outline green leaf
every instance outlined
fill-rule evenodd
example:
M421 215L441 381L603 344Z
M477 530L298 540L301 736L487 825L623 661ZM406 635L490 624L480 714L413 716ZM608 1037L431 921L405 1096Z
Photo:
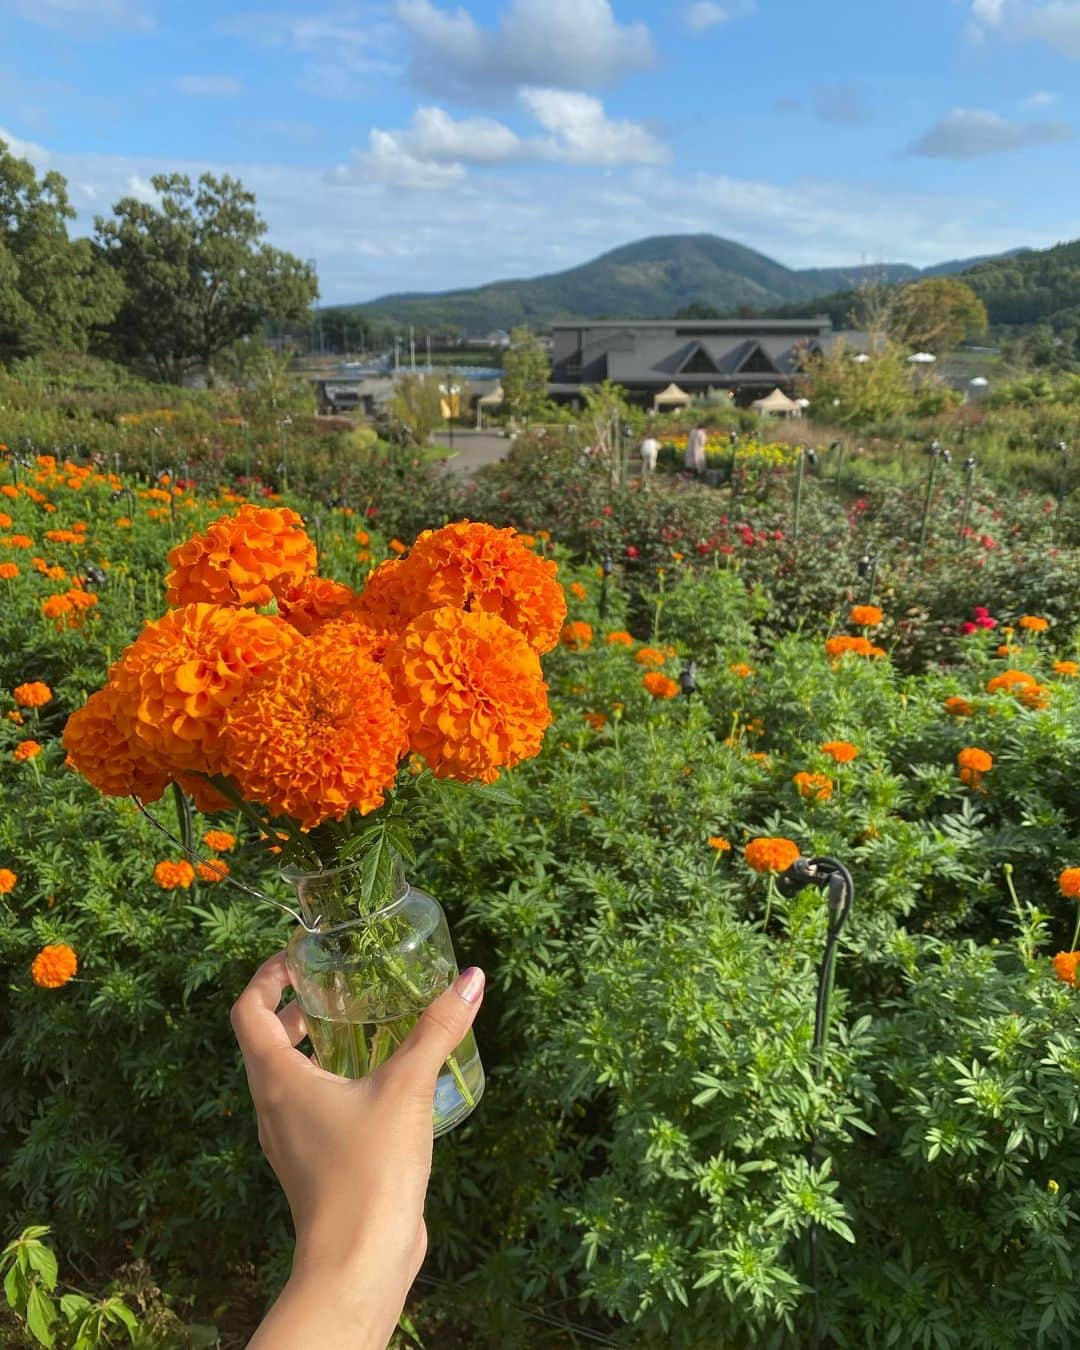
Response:
M30 1266L40 1274L42 1282L48 1290L54 1289L56 1285L58 1276L58 1262L55 1254L51 1249L36 1241L27 1245L26 1251Z
M62 1314L69 1323L75 1323L91 1306L90 1300L85 1295L74 1293L69 1293L61 1296L59 1301Z
M27 1301L26 1318L30 1331L39 1343L47 1347L52 1347L54 1338L51 1328L56 1319L56 1308L51 1298L36 1285L30 1288Z
M25 1302L27 1294L27 1284L25 1275L17 1263L13 1263L6 1274L4 1281L4 1291L9 1306L13 1309L21 1309Z

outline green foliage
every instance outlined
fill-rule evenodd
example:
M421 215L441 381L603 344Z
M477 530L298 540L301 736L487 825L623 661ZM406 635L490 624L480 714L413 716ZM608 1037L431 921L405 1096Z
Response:
M961 343L984 332L988 324L986 307L970 285L953 277L934 277L902 286L892 299L889 317L890 336L900 345L912 351L928 351L941 356Z
M526 418L534 417L542 413L547 404L547 389L550 378L550 364L545 349L538 339L528 328L520 327L512 330L510 347L504 355L502 381L505 403L513 415Z
M559 436L532 436L472 490L438 482L404 454L371 454L354 467L354 510L301 501L328 573L358 586L388 537L465 514L551 531L574 618L592 626L592 646L546 657L554 720L542 756L506 775L498 793L467 794L414 782L412 876L447 904L460 957L488 969L489 990L477 1032L490 1083L481 1109L438 1147L428 1215L436 1293L422 1285L410 1314L425 1342L504 1347L573 1344L574 1322L619 1344L705 1350L721 1345L793 1350L810 1342L815 1310L809 1240L817 1234L820 1318L836 1346L1068 1347L1075 1321L1072 1257L1080 1240L1077 991L1052 975L1047 957L1071 943L1077 903L1057 894L1057 871L1080 860L1080 683L1053 663L1078 651L1076 524L1043 495L1002 494L977 481L963 537L964 476L941 469L923 559L912 548L926 483L872 492L861 505L838 493L829 456L806 481L799 547L790 545L791 473L775 465L724 487L612 485L610 465L588 463ZM63 767L62 724L161 601L166 548L221 510L184 492L166 514L136 481L65 486L48 485L55 514L22 491L0 503L50 564L85 573L88 559L108 562L94 615L80 628L56 632L40 603L65 587L1 544L21 570L4 585L0 655L0 864L18 875L0 906L0 1079L0 1206L15 1227L48 1216L60 1250L94 1273L95 1292L143 1310L109 1275L146 1258L207 1323L248 1289L253 1266L269 1288L288 1266L288 1212L262 1156L227 1011L252 969L288 935L282 915L223 884L162 892L152 881L154 862L176 851L127 801L105 801ZM833 1029L822 1071L811 1047L826 911L816 888L786 900L743 864L742 846L765 833L851 864L858 896L840 951ZM878 550L882 659L828 658L823 645L869 588L855 564L868 545ZM236 878L285 900L275 862L243 821L229 817ZM959 634L974 604L988 604L1001 626L1027 612L1048 616L1051 629L999 657L1000 632ZM642 686L641 642L657 647L665 675L697 662L697 693L659 701ZM78 976L59 990L34 986L29 965L45 942L69 942L79 955ZM1007 663L1030 671L1050 692L1042 709L985 688ZM7 690L30 678L48 681L56 698L16 726ZM51 1298L58 1345L65 1310L28 1256L18 1297ZM994 763L977 790L957 778L956 753L984 747ZM803 798L792 780L801 771L826 774L834 788L827 801ZM395 802L376 825L380 840L403 848ZM837 766L820 747L838 737L858 746L857 759ZM27 735L44 744L39 758L18 764L10 752ZM85 519L86 545L44 537ZM154 810L175 834L176 804L165 798ZM971 701L967 718L944 711L950 694ZM246 1333L258 1316L259 1298L244 1298ZM639 640L629 647L604 638L627 627ZM615 566L605 585L596 568L609 550Z
M442 398L437 378L408 374L395 381L393 397L390 404L391 434L408 446L418 448L426 446L432 433L443 424Z
M120 281L94 257L88 240L70 240L66 225L76 215L68 200L65 179L53 170L39 179L30 163L13 155L4 141L0 140L0 361L44 350L84 350L94 332L111 320L121 299Z
M297 318L304 314L317 293L315 278L306 263L261 241L267 227L255 209L255 197L235 179L204 174L194 186L185 174L155 175L151 181L160 205L126 196L113 206L114 218L97 218L97 246L102 257L122 280L126 295L109 334L109 348L123 360L153 372L160 379L179 383L188 372L199 371L212 385L217 361L228 348L259 331L269 320Z
M855 360L856 353L843 341L839 341L828 351L813 355L808 362L809 383L807 393L812 409L820 415L846 427L864 427L885 421L911 409L914 390L911 368L901 347L889 342L880 343L865 362Z

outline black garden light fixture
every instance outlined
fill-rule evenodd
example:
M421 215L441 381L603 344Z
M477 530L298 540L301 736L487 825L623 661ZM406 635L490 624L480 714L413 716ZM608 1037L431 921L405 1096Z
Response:
M1058 441L1055 447L1061 458L1061 470L1058 489L1057 501L1052 534L1052 538L1056 541L1066 499L1068 495L1068 483L1070 446L1065 440Z
M601 590L598 609L599 617L602 621L606 620L608 605L608 593L609 579L614 571L614 563L611 553L607 552L604 556L602 566Z
M936 438L925 451L930 459L930 465L927 483L927 491L921 521L919 538L916 556L921 558L924 550L927 536L930 509L932 502L936 476L939 462L949 465L952 459L951 452L944 448Z
M872 603L879 560L877 553L869 549L859 557L857 564L857 575L859 579L868 581L867 592L867 603Z
M696 661L688 658L681 671L679 677L679 683L682 695L689 697L697 691L696 673L697 669Z
M962 466L965 474L965 492L959 531L961 539L966 537L968 527L973 496L974 478L976 466L976 461L974 455L969 455L963 462Z

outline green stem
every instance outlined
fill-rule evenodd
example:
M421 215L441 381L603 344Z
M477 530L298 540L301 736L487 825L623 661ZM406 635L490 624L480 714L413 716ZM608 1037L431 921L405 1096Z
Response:
M1013 865L1009 863L1004 863L1002 869L1006 885L1011 897L1013 906L1022 932L1025 924L1019 900L1013 884Z
M394 966L393 962L387 959L384 963L388 976L422 1008L425 1006L423 994L407 976ZM465 1081L455 1054L450 1054L445 1061L464 1100L470 1108L475 1106L475 1099Z
M1080 907L1078 907L1078 915L1076 927L1074 933L1070 950L1073 951L1077 950L1077 945L1080 940Z

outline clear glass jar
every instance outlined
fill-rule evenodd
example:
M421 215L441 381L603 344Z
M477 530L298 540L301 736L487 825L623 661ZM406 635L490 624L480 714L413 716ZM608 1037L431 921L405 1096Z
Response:
M399 860L395 865L389 903L369 914L358 913L362 869L358 863L311 873L287 869L282 874L295 889L307 928L298 926L287 945L287 964L293 989L305 1013L310 1040L321 1066L329 1072L356 1079L376 1070L404 1040L422 1012L456 977L458 970L444 911L434 898L408 884ZM438 1077L433 1106L434 1136L439 1137L466 1118L481 1098L486 1080L471 1029Z

